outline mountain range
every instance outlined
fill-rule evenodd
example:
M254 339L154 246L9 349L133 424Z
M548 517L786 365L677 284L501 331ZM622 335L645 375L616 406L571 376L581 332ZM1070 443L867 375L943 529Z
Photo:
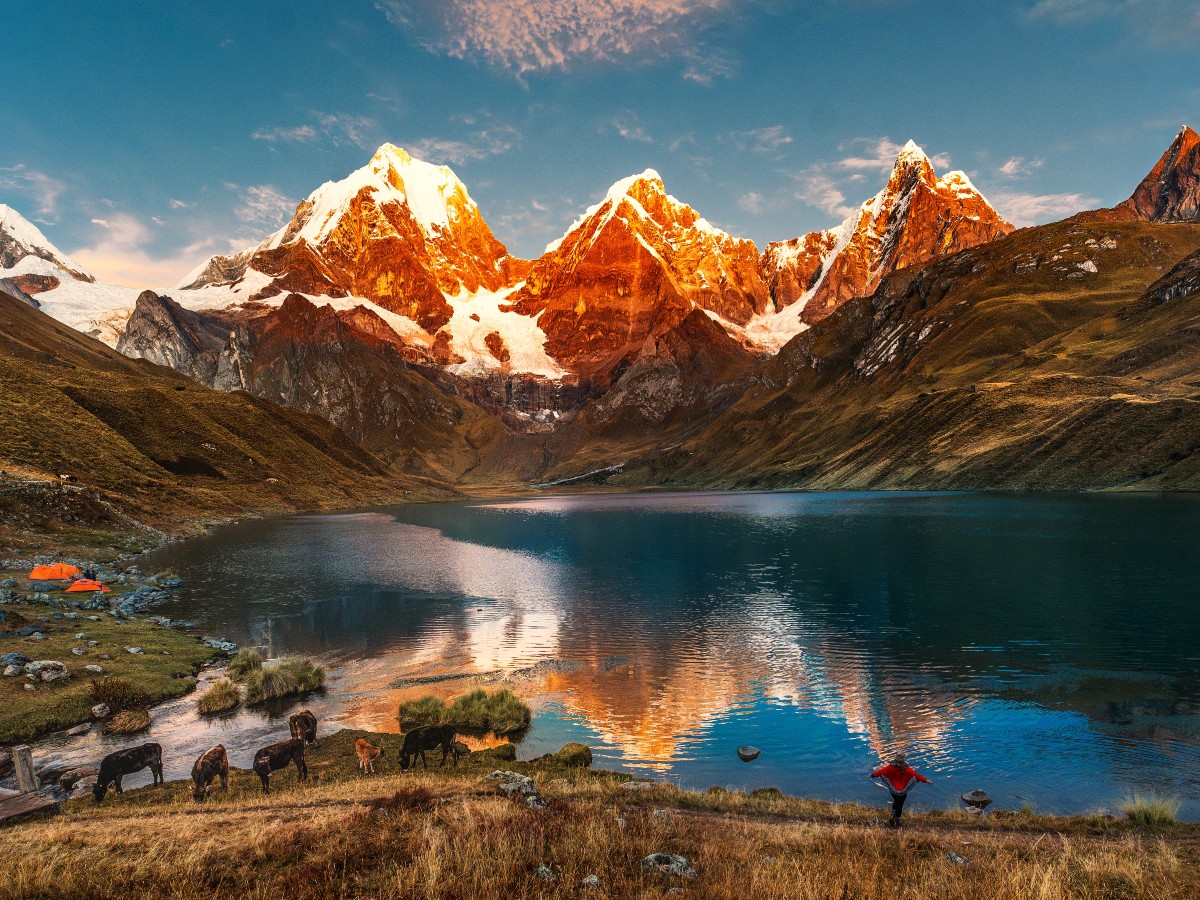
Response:
M387 143L358 171L314 190L280 231L235 255L212 257L165 294L100 285L12 209L0 209L0 289L133 357L164 365L221 392L237 391L320 415L395 472L466 484L608 481L612 483L795 487L1200 487L1192 409L1198 401L1191 312L1200 244L1200 137L1185 127L1129 199L1112 209L1081 213L1061 223L1014 231L961 171L939 174L913 142L901 149L887 183L839 226L758 247L718 229L668 191L653 169L621 180L534 261L514 258L492 232L459 177ZM1170 438L1150 438L1166 417Z

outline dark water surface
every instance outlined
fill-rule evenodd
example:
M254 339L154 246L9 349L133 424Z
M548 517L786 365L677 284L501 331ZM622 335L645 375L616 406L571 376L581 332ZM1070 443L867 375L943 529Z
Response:
M1185 818L1200 819L1200 500L1187 496L714 493L710 494L614 494L433 505L245 523L157 552L143 562L144 570L172 569L186 580L185 597L162 612L245 644L320 657L332 672L327 696L306 702L327 724L393 730L397 703L432 689L395 686L397 679L518 669L553 659L561 664L526 681L521 691L535 699L535 723L519 752L531 757L575 738L593 746L598 764L671 779L687 786L778 787L791 794L882 803L885 795L864 776L881 756L902 747L935 784L913 793L914 808L948 807L962 791L985 787L1003 808L1029 803L1042 812L1075 812L1114 806L1127 792L1156 790L1180 797ZM249 711L216 723L198 719L191 697L156 711L153 737L163 743L175 774L185 777L196 754L221 739L241 766L254 747L286 734L286 722ZM64 758L94 757L117 743L93 735L43 745ZM747 742L764 750L758 762L741 764L733 751ZM433 685L448 697L465 687Z

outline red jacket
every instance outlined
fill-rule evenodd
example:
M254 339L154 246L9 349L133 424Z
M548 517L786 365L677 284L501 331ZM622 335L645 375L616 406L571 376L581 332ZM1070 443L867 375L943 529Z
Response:
M895 791L902 792L908 789L914 779L924 783L930 783L928 779L919 774L911 767L900 768L889 764L872 773L870 777L874 778L883 776Z

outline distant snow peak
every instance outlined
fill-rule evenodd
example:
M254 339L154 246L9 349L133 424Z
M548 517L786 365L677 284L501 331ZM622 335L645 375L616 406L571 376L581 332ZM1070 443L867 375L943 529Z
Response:
M41 263L51 263L64 274L79 281L94 282L94 277L84 267L61 251L32 223L10 206L0 203L0 272L5 277L26 274L54 274Z

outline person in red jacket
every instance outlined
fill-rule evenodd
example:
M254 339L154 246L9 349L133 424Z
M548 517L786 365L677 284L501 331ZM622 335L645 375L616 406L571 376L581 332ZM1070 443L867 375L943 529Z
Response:
M871 779L883 777L892 797L892 811L889 827L899 827L904 804L909 791L917 782L930 783L928 779L918 773L908 765L904 753L897 753L888 764L870 774Z

